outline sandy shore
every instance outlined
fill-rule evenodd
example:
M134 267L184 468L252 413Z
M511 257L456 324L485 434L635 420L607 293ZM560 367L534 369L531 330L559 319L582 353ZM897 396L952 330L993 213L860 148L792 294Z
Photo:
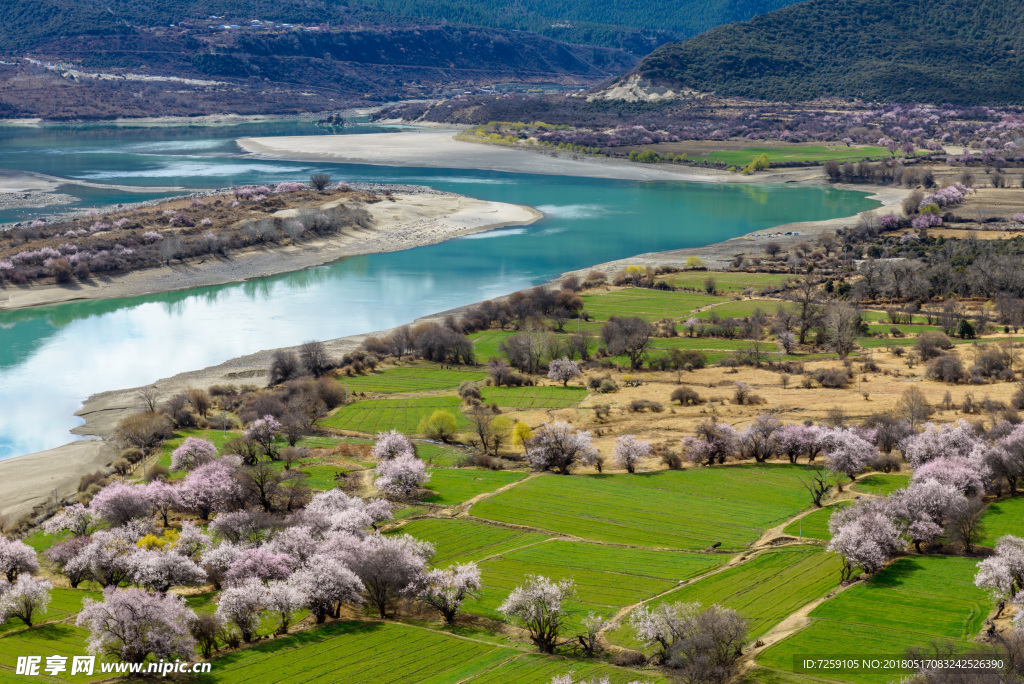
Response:
M703 169L676 170L600 158L576 159L530 151L459 141L452 137L459 131L452 129L441 129L369 134L354 136L295 136L241 139L237 141L244 150L259 157L303 161L308 160L376 165L488 170L510 172L648 181L722 181L715 173L702 174Z
M208 258L171 266L141 270L108 277L94 277L87 283L75 282L67 286L48 285L0 289L0 311L87 299L115 298L217 285L301 270L335 261L344 257L402 250L440 242L464 235L512 225L526 225L542 218L541 212L528 207L488 201L444 193L394 194L394 200L365 205L373 220L373 227L369 230L342 233L327 239L305 241L295 245L269 249L262 248L232 252L229 258Z

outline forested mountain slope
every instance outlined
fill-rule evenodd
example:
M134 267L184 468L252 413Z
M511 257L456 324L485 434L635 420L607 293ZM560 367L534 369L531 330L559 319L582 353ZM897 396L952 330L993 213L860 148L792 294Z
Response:
M924 101L963 104L1018 104L1024 101L1024 13L1018 0L810 0L739 23L723 26L687 41L663 46L641 62L636 71L657 84L737 96L776 100L803 100L829 96L887 101Z

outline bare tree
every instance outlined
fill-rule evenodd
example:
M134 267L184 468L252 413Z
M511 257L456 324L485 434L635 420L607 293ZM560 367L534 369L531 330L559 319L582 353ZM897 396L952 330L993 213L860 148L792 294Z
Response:
M916 429L919 424L924 421L933 413L933 409L926 399L924 394L917 386L911 386L902 393L896 405L896 411L898 415L907 421L910 425L911 429Z
M160 393L156 386L152 386L142 388L136 392L136 396L142 406L147 413L155 413L159 405L160 399Z
M825 318L826 331L829 347L842 358L846 358L854 348L855 340L860 329L861 317L858 310L846 303L838 302L829 305Z

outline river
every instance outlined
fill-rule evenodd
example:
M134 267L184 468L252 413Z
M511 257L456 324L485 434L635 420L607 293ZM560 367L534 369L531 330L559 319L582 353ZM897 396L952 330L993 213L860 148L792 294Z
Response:
M136 386L260 350L383 329L411 321L417 317L504 294L549 280L565 271L641 253L704 245L785 223L848 216L879 205L864 194L821 187L758 186L669 182L650 183L481 171L426 169L246 159L233 140L242 137L323 132L306 123L279 122L230 126L60 126L0 128L0 168L41 172L69 180L60 190L82 198L82 208L147 199L160 194L78 186L75 181L142 188L174 186L198 189L304 179L314 172L328 173L338 181L420 184L484 199L534 206L546 217L529 227L508 228L401 252L349 258L318 268L240 283L155 295L65 304L0 314L0 459L51 448L75 439L68 431L82 421L73 415L86 397L101 391ZM0 222L30 217L31 210L15 215L0 213ZM381 131L379 127L346 128L346 134Z

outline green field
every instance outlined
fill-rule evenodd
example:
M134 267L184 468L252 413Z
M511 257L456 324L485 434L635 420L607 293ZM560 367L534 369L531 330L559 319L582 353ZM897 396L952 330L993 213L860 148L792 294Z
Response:
M543 386L539 387L483 387L481 393L485 404L494 403L501 407L516 408L565 408L573 406L587 397L587 390L579 387Z
M731 351L747 349L752 343L748 340L742 340L707 337L688 337L680 335L680 337L666 338L652 338L652 347L659 349L710 350L718 350ZM766 344L770 351L775 351L773 344ZM677 326L680 330L682 334L682 326Z
M903 489L908 486L910 479L910 475L895 473L873 473L859 479L853 486L855 491L881 496L885 496L899 489Z
M477 469L434 468L430 470L431 479L425 486L436 493L421 500L426 502L447 506L461 503L479 494L490 491L525 478L527 473L520 472L496 471Z
M597 294L588 294L582 295L587 313L596 320L603 322L614 316L624 317L637 316L650 321L655 321L667 318L679 318L687 315L695 308L728 301L727 297L703 295L686 292L674 292L635 288L628 288L622 290Z
M1016 497L992 502L982 516L982 535L979 543L993 548L1000 537L1005 535L1024 536L1024 497Z
M76 614L81 610L84 598L90 598L102 601L102 592L56 587L51 592L51 600L47 612L34 615L33 623L38 624L61 621ZM16 618L11 618L0 624L0 635L9 633L18 630L25 629L24 623Z
M762 553L740 564L686 585L652 602L652 606L662 603L699 602L703 605L718 604L735 610L748 621L748 638L754 639L807 603L822 596L839 584L841 562L838 557L815 548L800 547ZM639 647L631 627L625 622L608 637L615 643L633 648Z
M410 521L396 530L400 533L406 533L433 544L437 553L431 563L436 567L446 567L450 564L477 561L548 539L550 535L505 527L462 518L456 519L427 518Z
M914 556L900 559L864 584L855 585L811 611L812 623L759 655L758 664L784 672L792 672L794 656L835 657L844 656L902 656L909 647L927 647L934 641L952 640L962 642L978 632L991 605L985 593L973 585L977 559L942 556ZM829 676L817 673L829 681L882 683L900 679L906 673L888 672L847 671Z
M849 503L841 502L834 505L813 511L799 520L792 523L785 528L784 533L795 537L800 536L813 539L826 540L831 539L828 527L828 522L831 516L837 509L845 507Z
M418 364L393 368L364 375L339 378L338 382L347 384L349 392L390 393L411 392L457 388L462 381L482 381L487 374L478 370L453 370L432 366Z
M478 503L471 509L471 514L488 519L526 525L592 540L651 547L699 550L721 541L723 550L738 550L756 540L764 530L787 519L811 503L801 483L802 466L772 465L717 468L699 468L628 475L541 476Z
M721 292L736 293L744 292L748 288L752 288L756 291L771 287L779 286L792 279L793 275L779 274L696 271L687 272L667 275L658 279L664 281L676 287L690 287L703 291L705 282L709 277L714 279L717 290Z
M325 426L340 429L373 434L394 429L406 434L416 434L420 420L438 410L445 410L453 414L463 430L469 427L469 422L461 412L461 401L455 396L396 399L380 399L360 401L339 408L335 413L320 421Z
M727 560L727 556L636 549L562 540L553 541L507 552L479 564L484 585L479 599L467 602L465 610L497 619L502 619L496 609L514 588L522 583L526 574L539 574L556 581L568 578L576 583L577 596L569 602L571 615L568 622L570 630L578 628L580 621L590 610L609 618L620 609L671 589L682 581L710 571Z
M750 147L732 150L722 150L695 157L695 159L724 163L731 166L746 166L762 154L767 155L770 163L807 162L821 162L831 160L847 161L852 160L856 161L866 158L890 158L887 148L875 146L847 146L839 143L831 145L779 145Z
M721 318L741 318L752 315L758 308L767 314L773 314L780 302L763 300L744 300L742 301L731 301L715 306L696 314L697 318L706 319L711 317L713 312ZM795 309L794 305L786 304L786 308Z
M402 624L367 622L340 622L291 636L258 644L250 648L213 659L211 674L197 678L201 682L263 684L355 682L362 684L474 682L520 682L530 684L546 684L554 676L574 670L579 674L610 677L615 684L624 684L642 677L632 671L580 661L527 655L521 651ZM665 681L660 676L644 673L642 678L651 681Z
M69 676L71 657L87 655L86 646L88 631L65 623L43 624L32 629L5 635L0 639L0 680L5 679L9 682L20 681L69 682L86 682L112 678L108 675L100 674L98 664L93 676L77 675L73 677ZM30 679L14 674L17 656L36 655L45 656L42 665L45 666L45 657L51 655L64 656L68 658L68 671L56 676L49 676L40 669L41 674Z

